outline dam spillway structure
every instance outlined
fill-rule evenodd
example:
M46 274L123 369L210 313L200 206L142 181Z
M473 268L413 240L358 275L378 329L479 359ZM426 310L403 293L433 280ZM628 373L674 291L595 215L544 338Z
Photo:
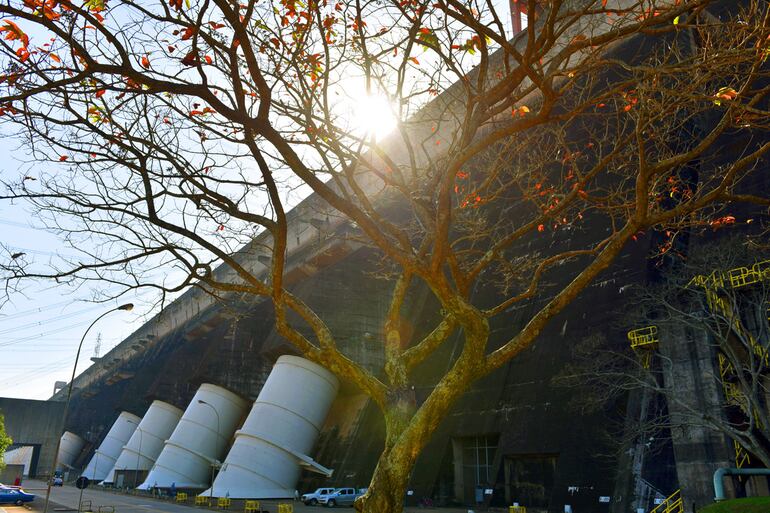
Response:
M212 384L202 384L185 411L144 481L137 489L169 488L173 485L178 489L203 489L208 487L211 480L212 466L224 457L229 440L247 409L248 402L232 392Z
M131 437L123 448L112 469L102 483L110 484L115 482L115 471L130 470L137 474L149 471L152 467L163 449L165 441L169 439L183 414L182 410L170 404L156 399L150 406Z
M59 449L57 456L57 470L70 469L78 456L79 456L86 442L78 435L69 431L65 431L61 437Z
M128 442L141 420L139 417L128 412L122 411L86 467L82 475L93 481L103 481L113 467L122 450L123 446Z
M280 356L268 377L243 426L235 435L235 441L211 489L204 491L200 495L246 499L257 498L264 499L293 497L302 467L330 476L332 471L318 464L308 455L312 450L339 387L338 379L330 372L317 364L296 356Z

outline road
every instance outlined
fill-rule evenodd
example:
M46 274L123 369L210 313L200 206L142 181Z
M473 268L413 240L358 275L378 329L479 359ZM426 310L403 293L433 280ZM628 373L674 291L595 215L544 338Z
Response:
M131 495L103 490L98 487L88 487L83 494L83 501L90 500L94 513L99 513L99 506L103 506L102 513L112 513L109 507L114 507L114 513L205 513L205 508L194 507L142 495ZM63 513L67 511L77 512L80 491L70 484L63 487L53 487L51 495L52 504L49 508L49 513ZM3 505L7 513L18 513L43 512L45 501L46 486L44 482L29 479L24 482L24 490L37 495L35 500L28 508ZM430 511L439 511L443 513L467 513L469 508L443 508L437 509L405 508L404 513L426 513ZM319 507L311 507L294 501L294 513L324 513L334 511ZM261 501L261 509L270 513L277 513L279 503L293 502L291 501ZM229 513L243 513L243 501L233 501ZM335 510L341 513L354 511L349 508L339 508Z
M114 513L146 513L150 512L167 513L194 513L205 508L197 508L191 505L185 505L142 495L130 495L117 492L101 490L97 487L89 487L83 491L82 501L91 501L93 512L98 513L100 505L103 512L111 512L110 507L114 508ZM60 487L52 487L51 500L54 504L53 508L49 507L49 513L61 512L71 510L77 511L81 491L71 485ZM31 509L35 511L42 511L44 507L46 487L44 482L35 480L26 480L24 484L24 490L37 495ZM294 512L299 513L324 513L321 509L308 507L301 504L294 503ZM262 510L274 513L278 511L278 503L288 501L261 501ZM229 511L236 513L241 513L243 509L242 501L234 501ZM10 513L25 513L20 507L17 512L10 508L3 506Z

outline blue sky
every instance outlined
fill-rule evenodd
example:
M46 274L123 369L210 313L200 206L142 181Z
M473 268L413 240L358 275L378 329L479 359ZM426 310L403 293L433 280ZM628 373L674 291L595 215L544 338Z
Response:
M55 381L69 381L78 343L88 325L110 306L91 303L91 291L84 288L77 290L52 282L26 283L20 292L12 294L10 301L0 307L0 396L37 399L47 399L51 395ZM31 215L18 205L0 204L0 243L13 250L27 253L27 258L39 263L45 263L58 254L68 252L54 235L31 227L34 223ZM101 351L102 355L142 324L144 318L141 304L137 304L137 310L132 312L115 312L101 320L90 332L84 343L78 369L79 373L90 365L98 334L101 333ZM7 161L0 169L0 177L14 176L13 161ZM8 258L7 254L0 254L0 258ZM132 301L133 297L126 297L126 302Z

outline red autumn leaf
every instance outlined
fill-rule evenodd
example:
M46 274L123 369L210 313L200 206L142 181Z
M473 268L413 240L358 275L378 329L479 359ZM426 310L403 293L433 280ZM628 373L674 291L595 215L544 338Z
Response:
M181 11L183 0L169 0L169 6L175 9L177 12Z
M194 51L190 51L181 61L183 65L188 66L194 66L200 63L197 53Z
M213 60L209 55L205 55L204 58L207 64L211 65L213 64Z
M538 232L542 232L546 229L545 228L544 224L539 224L537 228Z
M188 40L192 38L198 30L194 27L187 27L182 33L181 40Z
M140 61L141 66L146 69L149 69L150 65L149 57L147 55L143 55Z
M27 61L31 55L26 46L22 46L15 52L21 62L23 63Z
M213 30L218 30L225 27L227 25L220 23L215 22L213 21L209 21L209 25L211 26Z
M8 20L4 20L5 26L0 27L0 32L6 32L4 39L10 41L17 40L21 42L24 47L28 46L29 42L29 38L20 28L17 24L12 21Z
M220 224L218 228L218 231L223 231L225 229L224 225L222 225Z
M100 89L95 92L95 97L97 98L101 98L106 92L106 90L104 89Z
M176 47L172 45L168 45L167 48L169 53L173 53L176 49Z
M61 155L59 158L59 161L62 162L68 160L69 157L65 155Z

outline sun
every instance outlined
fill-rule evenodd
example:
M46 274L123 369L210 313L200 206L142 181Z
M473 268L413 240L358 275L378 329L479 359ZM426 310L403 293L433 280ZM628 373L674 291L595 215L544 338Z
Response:
M337 111L347 122L350 130L356 137L373 138L378 141L383 139L396 128L397 120L396 110L385 94L369 90L368 92L363 80L355 79L348 79L339 93L341 97Z
M353 122L355 131L370 136L374 136L375 140L380 140L386 136L396 128L396 118L393 112L393 107L384 95L372 95L364 93L352 98L353 102Z

